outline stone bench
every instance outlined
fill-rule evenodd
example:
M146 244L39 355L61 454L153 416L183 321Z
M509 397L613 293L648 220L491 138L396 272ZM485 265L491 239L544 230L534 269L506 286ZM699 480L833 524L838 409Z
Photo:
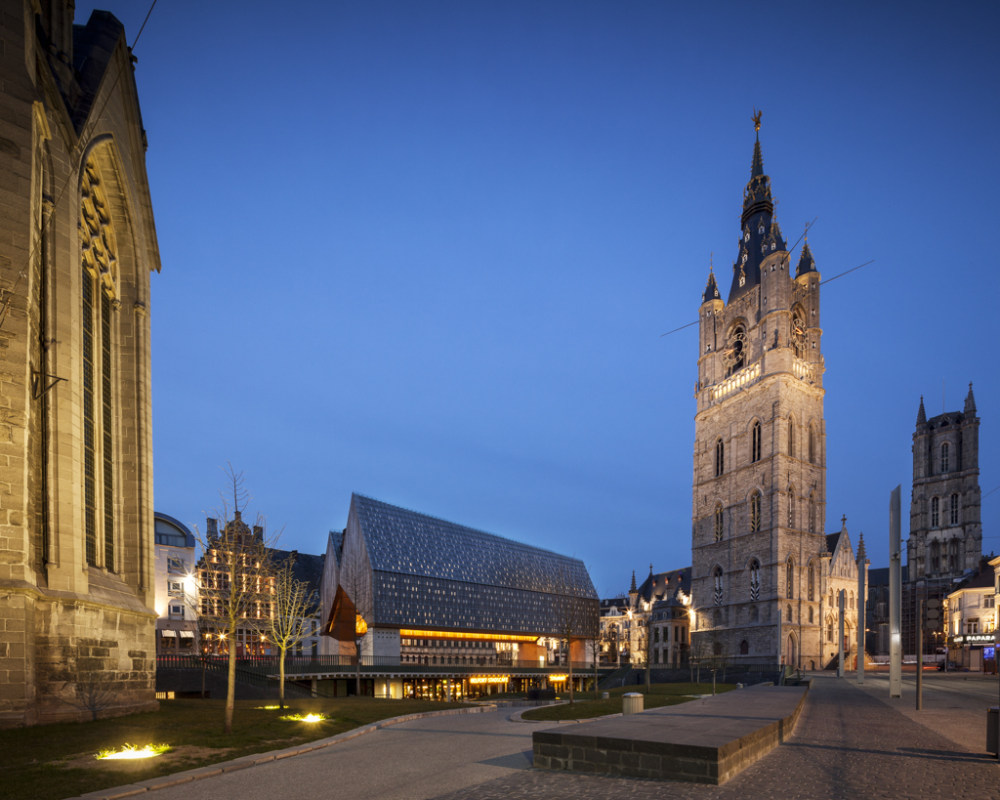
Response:
M569 726L537 731L533 734L534 766L538 768L715 784L724 783L791 736L809 686L772 686L742 689L673 706L651 709L638 714L602 718Z

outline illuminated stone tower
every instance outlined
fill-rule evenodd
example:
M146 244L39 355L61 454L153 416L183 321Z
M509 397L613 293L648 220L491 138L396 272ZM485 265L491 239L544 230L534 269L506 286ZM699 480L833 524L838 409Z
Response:
M723 301L711 270L700 310L696 427L694 455L692 530L692 590L696 619L692 639L694 657L720 656L732 663L786 664L808 668L820 666L820 605L824 572L825 452L820 314L820 278L807 243L803 246L794 275L790 272L790 255L775 218L769 178L763 170L758 115L750 181L745 188L737 256L727 302Z
M981 494L979 483L979 420L971 383L962 411L945 412L928 420L921 397L913 440L913 480L910 515L910 533L906 544L907 568L902 611L904 653L916 653L916 634L919 599L941 601L963 577L978 569L982 555ZM939 622L933 618L925 622L925 652L941 645Z

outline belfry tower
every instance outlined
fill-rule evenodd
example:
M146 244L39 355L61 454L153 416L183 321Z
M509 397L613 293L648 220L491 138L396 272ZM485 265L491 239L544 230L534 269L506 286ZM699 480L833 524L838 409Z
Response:
M825 512L825 447L820 316L820 278L807 242L803 246L793 275L790 268L790 255L775 217L769 178L764 172L759 136L760 116L758 112L750 181L745 188L737 255L727 301L723 301L711 269L700 310L696 424L693 479L692 544L692 590L696 619L692 636L693 657L723 657L731 663L785 664L807 668L820 666L820 601Z

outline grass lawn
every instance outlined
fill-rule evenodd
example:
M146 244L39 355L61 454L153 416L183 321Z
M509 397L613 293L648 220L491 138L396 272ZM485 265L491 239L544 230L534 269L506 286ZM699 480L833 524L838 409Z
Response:
M408 700L378 700L369 698L315 699L286 700L286 711L262 709L276 701L237 701L232 734L223 735L224 700L161 700L159 711L85 723L71 723L0 730L0 747L3 779L0 783L0 799L58 800L103 788L107 788L331 736L378 720L418 712L455 708L463 704ZM128 742L141 748L148 744L169 744L173 751L155 758L132 761L98 761L93 757L101 749L117 749ZM330 719L316 723L281 721L282 713L323 713Z
M712 683L679 683L653 684L647 693L645 685L624 687L611 690L607 700L593 699L593 692L576 692L575 702L571 704L544 706L524 712L521 717L526 720L543 721L553 721L586 719L618 713L622 712L622 695L627 692L638 692L644 694L644 709L679 704L693 699L693 695L712 694ZM736 685L719 683L716 687L716 692L721 693L734 689ZM563 693L559 699L568 700L567 696Z

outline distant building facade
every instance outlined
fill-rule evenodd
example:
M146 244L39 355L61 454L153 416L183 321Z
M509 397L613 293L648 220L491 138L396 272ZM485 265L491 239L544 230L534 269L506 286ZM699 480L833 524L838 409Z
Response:
M790 255L774 214L774 205L758 139L754 146L750 179L745 189L737 253L727 300L723 300L711 270L699 313L699 339L694 448L691 582L695 620L692 649L746 664L784 664L806 668L823 662L823 595L820 590L821 559L827 551L824 535L826 477L823 372L820 318L820 276L807 242L803 247L793 274Z
M323 631L331 640L333 653L354 656L357 618L364 620L365 633L360 637L362 658L387 667L385 678L376 683L375 694L392 697L419 694L419 683L405 677L408 669L423 674L433 667L442 678L451 675L447 667L495 667L536 669L550 665L585 667L592 662L590 642L597 638L598 600L585 566L578 560L354 494L344 533L331 533L321 586ZM455 674L454 692L466 695L474 691L470 677Z
M928 420L921 397L913 440L913 480L910 515L910 532L906 543L907 561L906 580L903 585L902 622L903 652L908 655L916 653L919 604L921 600L939 609L942 601L961 581L977 570L982 556L981 495L979 483L979 420L971 383L962 411L945 412ZM926 654L944 645L941 639L942 625L939 617L925 622L923 640Z
M946 622L947 646L947 659L959 668L982 672L996 672L996 646L998 574L1000 567L1000 556L988 561L983 558L979 570L946 596L944 603L944 618Z
M5 467L0 505L3 556L0 579L0 725L22 725L83 719L155 709L156 624L153 549L154 536L150 340L150 272L161 269L145 163L146 144L131 57L122 25L108 12L95 11L85 26L74 26L72 0L5 0L0 17L0 118L4 119L0 142L0 351L2 382L0 413L0 459Z
M654 666L678 667L686 665L690 647L691 605L690 585L691 567L654 574L650 565L650 573L641 585L637 586L634 571L627 596L603 599L600 605L600 645L601 663L608 665L630 664L643 667L648 661Z
M183 523L164 513L156 512L154 556L156 626L158 655L183 654L195 654L199 653L197 616L198 608L197 579L195 573L195 537Z

